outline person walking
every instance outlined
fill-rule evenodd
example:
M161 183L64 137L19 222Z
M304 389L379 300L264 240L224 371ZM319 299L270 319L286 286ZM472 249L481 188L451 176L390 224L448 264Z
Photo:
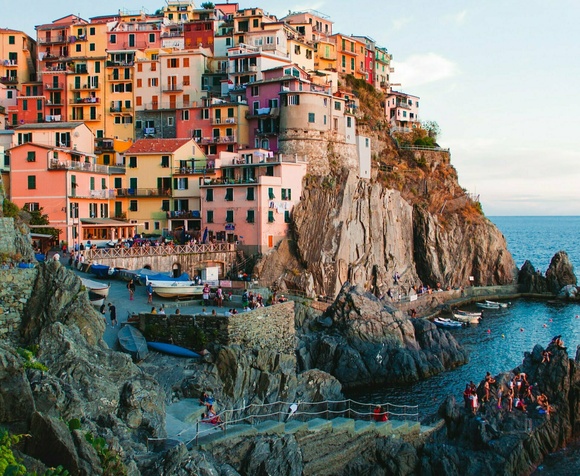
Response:
M105 315L106 308L104 302L103 303L100 307L100 312L103 317L106 327L108 324L106 317L106 313Z
M147 288L148 300L147 302L148 304L152 304L153 289L151 284L149 281L147 284Z
M108 303L109 313L110 315L111 325L116 328L117 324L116 307L111 303Z
M205 306L209 306L210 294L210 288L208 284L206 283L205 282L202 292L202 296L204 303Z
M131 279L127 285L127 289L129 290L130 301L134 299L135 288L136 290L135 284L133 279Z

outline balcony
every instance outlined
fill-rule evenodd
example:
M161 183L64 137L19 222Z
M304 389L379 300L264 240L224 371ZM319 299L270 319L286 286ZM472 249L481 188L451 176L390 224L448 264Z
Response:
M202 167L196 167L198 168L190 167L183 167L179 168L174 168L174 175L203 175L208 173L210 174L214 172L214 168Z
M148 135L152 135L155 134L155 128L153 127L147 127L143 129L144 134Z
M53 37L53 36L41 38L39 38L39 43L42 44L53 44L64 43L68 42L68 37L64 35L60 35Z
M100 98L96 97L89 97L85 98L79 98L69 99L69 104L74 105L85 105L96 104L100 103Z
M395 106L398 107L407 109L411 109L411 105L410 105L405 101L396 101L396 102Z
M246 111L246 119L267 118L274 118L279 116L279 108L272 108L268 107L266 108L259 108L252 111Z
M3 76L5 77L0 77L0 83L3 84L17 84L18 82L18 78L13 76Z
M168 211L166 212L168 220L169 219L200 219L201 217L200 211Z
M232 117L229 117L225 118L214 118L211 120L211 124L214 125L233 125L237 124L237 122L236 118Z
M54 98L50 100L48 100L46 101L46 105L49 106L60 106L64 105L64 102L62 98Z
M107 60L106 65L108 67L131 67L134 65L134 61L117 61Z
M74 198L80 198L103 199L109 199L115 197L115 189L97 190L90 190L78 191L77 184L73 183L70 191L69 197Z
M17 67L18 65L18 64L17 60L4 60L1 64L5 67L11 68L9 67Z
M114 107L110 107L109 111L112 113L126 113L133 112L133 108L130 108L118 106L117 107L113 106Z
M162 92L167 93L178 92L182 92L183 90L183 84L169 84L171 85L166 85L162 86Z
M214 136L212 137L202 137L200 141L198 141L202 144L207 144L228 143L233 143L237 142L235 136Z
M118 82L132 81L133 79L133 74L131 71L130 74L125 74L121 75L111 74L108 75L108 80L111 81L120 81Z
M95 139L95 153L110 152L114 152L114 140L112 139Z
M80 118L78 114L72 114L70 115L69 116L69 120L74 122L79 121L91 122L94 121L100 121L101 119L101 114L92 114L94 115L84 114Z
M71 91L88 90L88 91L92 90L98 90L100 89L100 85L96 84L88 84L78 85L72 84L68 86Z
M103 165L86 162L74 161L67 160L63 161L56 159L51 159L48 168L50 170L73 170L83 172L99 173L103 174L118 173L124 173L124 167L119 166L115 167L111 167Z
M120 188L116 189L117 197L162 197L171 196L171 188Z
M276 135L280 134L279 133L278 127L274 129L255 129L255 135L258 136L263 137Z
M50 84L46 84L45 83L44 88L46 91L55 90L63 90L64 88L64 84L62 83L54 83Z
M62 122L63 120L63 116L61 115L46 115L45 118L45 122Z

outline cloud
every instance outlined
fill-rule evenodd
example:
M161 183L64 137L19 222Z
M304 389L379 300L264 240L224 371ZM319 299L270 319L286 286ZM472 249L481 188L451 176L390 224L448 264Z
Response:
M450 14L445 16L444 19L446 23L453 23L457 25L463 25L467 16L467 10L462 11L455 14Z
M410 23L411 23L412 19L411 17L403 17L405 18L393 19L392 22L392 27L395 31L399 31L401 30Z
M401 83L403 88L408 88L450 78L456 76L459 72L457 65L453 62L436 53L421 54L413 55L402 61L392 61L395 71L393 75L393 82Z

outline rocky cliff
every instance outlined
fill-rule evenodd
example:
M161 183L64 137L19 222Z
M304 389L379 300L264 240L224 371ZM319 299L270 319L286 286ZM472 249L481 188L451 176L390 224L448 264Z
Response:
M317 368L325 371L336 377L343 385L349 387L375 384L415 382L467 362L467 354L450 334L437 328L433 323L423 319L412 319L358 287L345 285L333 305L320 318L300 319L298 355L300 367L304 369Z
M548 293L556 295L561 298L574 299L580 298L580 293L577 286L577 279L568 255L565 251L558 251L552 258L548 268L544 276L539 270L536 270L534 266L530 261L526 260L518 274L518 283L522 292L526 293L543 294Z

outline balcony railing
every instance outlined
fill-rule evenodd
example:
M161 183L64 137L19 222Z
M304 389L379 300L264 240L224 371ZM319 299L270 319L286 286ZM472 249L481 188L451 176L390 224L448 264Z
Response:
M6 67L14 67L18 66L18 64L17 60L4 60L2 63L3 66Z
M171 188L121 188L116 190L118 197L158 197L171 196Z
M45 122L62 122L63 118L63 116L61 115L46 115L45 118Z
M120 166L113 167L85 162L65 160L51 159L49 163L49 170L73 170L87 172L107 174L114 173L124 173L124 167Z
M230 117L226 117L228 118L213 118L211 122L212 125L235 125L237 122L236 118Z
M200 211L167 211L167 218L170 219L200 219L201 216Z
M174 174L177 175L196 175L211 174L215 171L214 170L213 168L203 167L191 168L193 167L182 167L180 168L174 168Z
M18 79L17 77L9 76L3 76L5 77L0 77L0 83L5 84L14 84L18 83Z
M169 84L171 85L166 85L162 86L162 91L165 92L182 92L183 90L183 84Z
M114 151L114 140L112 139L96 139L95 142L95 152L110 151Z
M81 198L106 199L110 199L115 198L115 189L97 190L87 190L79 191L77 186L73 186L68 197Z
M96 84L87 84L79 85L71 84L70 86L69 84L69 89L73 91L84 90L98 90L100 89L100 85Z
M63 90L64 88L64 84L62 83L56 83L48 84L49 83L45 84L44 89L48 91L53 90Z
M78 117L80 116L74 114L70 114L69 116L69 120L74 122L75 121L100 121L101 119L101 114L95 114L93 115L85 114L81 117Z
M108 76L108 80L111 81L132 81L133 77L132 71L129 75L125 74L116 75L114 74L109 74Z
M214 136L212 137L202 137L200 141L203 144L228 143L233 143L237 142L235 136Z
M54 36L49 37L39 38L39 43L42 44L48 44L63 43L68 42L68 37L64 35L59 35L52 37Z
M177 254L207 253L218 252L235 252L238 246L234 243L213 243L208 244L192 244L168 246L147 246L124 248L100 248L92 250L85 250L85 258L87 261L94 260L100 261L107 258L119 258L143 256L173 256Z
M100 103L100 98L96 97L90 97L86 98L77 98L69 99L69 104L74 105L83 105L96 104Z
M109 108L111 113L115 113L132 112L133 110L133 108L122 107L120 106L116 107L114 106Z

